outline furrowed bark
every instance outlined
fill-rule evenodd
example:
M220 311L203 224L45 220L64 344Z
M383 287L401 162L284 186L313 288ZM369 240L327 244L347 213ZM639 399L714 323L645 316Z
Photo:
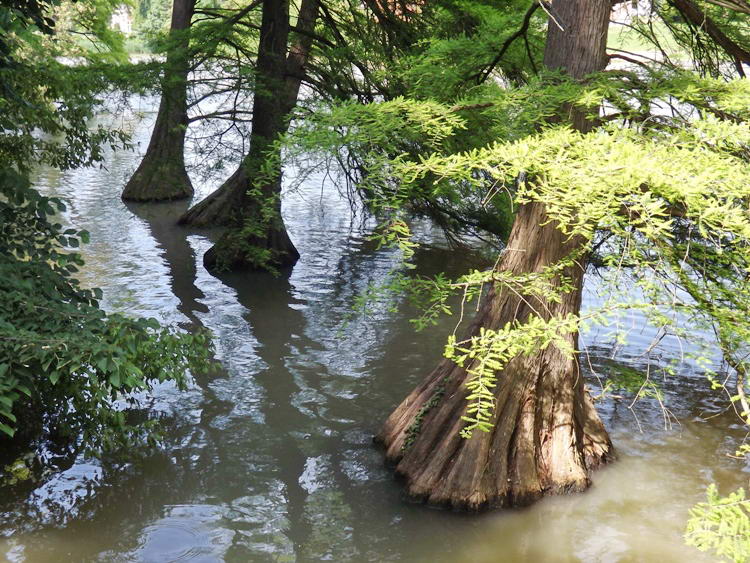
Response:
M238 210L238 207L242 194L248 190L249 183L244 161L231 176L217 189L197 204L193 206L178 219L178 224L199 228L223 227L228 226Z

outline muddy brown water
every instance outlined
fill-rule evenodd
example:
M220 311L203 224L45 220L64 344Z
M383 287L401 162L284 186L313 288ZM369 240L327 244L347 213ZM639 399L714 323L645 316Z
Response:
M728 457L745 432L701 374L685 363L679 377L664 381L667 404L679 422L666 425L661 410L646 400L629 409L630 397L599 404L621 459L595 475L592 489L585 494L547 499L530 508L474 515L452 513L409 502L370 440L388 413L438 360L455 319L446 317L435 327L417 334L409 322L414 311L377 306L344 324L353 301L370 283L383 281L398 259L391 250L376 250L366 237L374 223L351 215L347 202L318 177L284 199L284 217L302 258L288 278L254 274L214 278L204 271L199 257L211 245L207 234L189 233L172 225L186 203L126 206L118 198L122 186L137 164L137 152L110 153L105 168L69 172L39 171L35 182L45 193L63 196L71 203L64 221L91 232L82 281L104 288L106 309L154 317L189 329L201 325L213 332L220 368L182 393L165 384L144 400L147 414L164 418L165 445L159 449L135 451L120 459L76 458L29 490L0 490L0 556L18 562L103 561L289 561L444 561L448 562L581 561L709 561L713 559L683 544L682 535L690 506L702 499L707 483L716 482L724 492L747 485L750 467ZM440 234L425 224L417 224L420 239L432 244L418 253L419 272L461 271L463 257L440 247ZM641 368L645 359L636 356L656 334L635 313L631 318L631 344L622 353L632 367ZM612 351L601 331L584 336L593 369L606 376L606 358ZM136 137L146 147L151 115L137 126ZM678 356L680 344L666 340L660 346L662 354ZM196 183L201 198L216 185ZM594 290L588 290L589 303L597 300Z

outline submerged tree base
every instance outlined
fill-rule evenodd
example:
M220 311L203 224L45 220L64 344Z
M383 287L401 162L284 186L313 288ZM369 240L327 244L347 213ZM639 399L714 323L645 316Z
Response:
M560 363L559 352L550 350L550 354L515 361L504 371L496 409L496 418L491 432L475 431L471 439L462 438L460 432L466 423L460 418L466 407L463 370L446 359L394 412L374 440L385 448L386 460L395 465L396 474L405 479L409 495L433 505L471 511L529 505L545 496L581 492L590 486L590 472L614 459L614 449L580 377L572 371L549 374L549 361ZM562 390L555 387L562 382Z
M281 188L274 183L269 190L254 190L249 180L247 163L243 162L233 174L219 188L180 217L178 224L195 228L208 227L226 227L216 244L207 251L203 260L205 268L211 272L232 271L268 271L274 273L283 268L293 266L300 256L286 230L281 214L281 206L277 195Z
M123 190L122 199L126 201L142 202L155 201L166 201L182 199L191 197L194 191L191 181L180 159L173 161L151 156L147 154Z
M274 273L281 269L293 266L301 256L289 237L285 229L270 228L265 237L245 236L241 230L230 229L222 235L218 242L205 253L203 260L204 265L209 272L232 271L268 271Z
M236 214L243 195L248 190L248 181L244 165L240 165L236 171L220 187L198 203L194 205L180 217L177 224L198 228L206 228L228 226Z
M590 485L590 472L615 458L613 447L584 384L577 357L551 344L544 349L517 356L504 367L493 390L492 426L487 433L476 428L470 438L461 437L461 431L468 423L463 419L468 405L466 383L472 376L452 360L444 359L429 375L392 413L374 440L384 447L387 461L396 464L396 474L405 478L409 494L432 504L473 511L489 508L523 506L549 495L583 491ZM497 269L517 274L540 272L579 251L583 241L563 235L548 219L542 204L530 203L520 208L503 258ZM574 259L553 282L559 284L564 277L572 286L557 302L499 287L490 289L468 331L468 337L479 335L481 329L498 329L510 323L524 323L534 316L564 318L580 309L583 267ZM565 336L571 349L577 349L577 332Z

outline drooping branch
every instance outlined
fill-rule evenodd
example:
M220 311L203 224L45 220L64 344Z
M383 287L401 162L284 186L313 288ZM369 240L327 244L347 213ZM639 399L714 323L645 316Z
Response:
M750 4L747 3L746 0L706 0L708 3L724 8L739 12L741 13L750 14Z
M669 0L671 5L690 23L700 29L701 29L737 63L738 71L741 75L745 75L742 67L742 63L750 65L750 52L727 36L721 28L696 4L691 0Z
M347 45L348 43L342 31L339 27L339 24L331 11L325 3L321 2L320 7L321 15L326 24L339 42L342 47ZM355 58L351 62L363 76L368 83L382 95L387 96L389 92L378 81L374 79L371 72L363 62Z
M244 7L227 17L218 11L209 11L205 9L194 12L217 18L222 18L225 20L218 25L224 30L230 30L236 25L248 14L262 4L262 0L254 0ZM210 52L204 52L202 57L197 57L198 53L205 51L205 44L192 48L191 58L193 62L190 70L194 71L198 68L214 55L213 49L207 50ZM219 41L229 44L229 38L226 33L222 33L218 38ZM237 48L236 44L231 46Z

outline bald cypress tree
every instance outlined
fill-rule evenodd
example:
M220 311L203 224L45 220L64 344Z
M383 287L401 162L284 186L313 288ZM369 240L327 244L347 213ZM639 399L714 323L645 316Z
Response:
M513 506L527 504L545 495L586 489L591 471L614 457L613 446L584 386L577 358L567 355L554 345L538 352L513 359L505 368L493 393L495 405L490 432L475 432L469 440L461 436L466 406L464 389L471 371L445 358L390 416L375 440L384 445L388 460L397 464L396 472L406 478L410 494L434 503L475 510L488 506ZM585 264L585 241L579 237L568 238L549 218L542 203L526 203L518 210L507 245L510 249L497 264L497 270L515 274L538 273L572 255L582 253L577 264L567 267L562 275L574 285L559 302L549 302L540 297L527 297L512 291L493 289L487 294L468 332L469 339L487 329L498 329L510 323L524 323L539 310L545 320L579 312ZM581 78L604 67L610 4L596 0L572 0L553 3L557 16L565 23L563 28L550 21L543 63L550 69L560 69L573 78ZM577 110L570 115L572 125L583 132L591 128L591 123ZM577 349L577 332L567 335L570 347ZM415 418L420 417L420 433L413 434Z
M253 103L253 119L250 140L250 150L237 169L219 189L191 209L180 219L180 223L195 226L224 226L228 229L204 257L204 263L210 269L272 269L293 265L300 256L287 233L281 215L281 186L280 149L275 142L287 130L289 115L296 105L302 81L302 75L310 53L312 34L318 14L318 0L303 0L298 13L296 38L290 34L289 0L280 2L263 1L258 55L256 63L256 85ZM269 162L274 170L270 175L263 169Z
M161 86L161 98L156 120L145 155L135 172L124 188L122 198L129 201L148 201L171 200L190 197L193 193L193 187L185 168L184 153L185 138L188 122L187 84L189 68L189 31L195 7L195 0L173 0L169 41Z

